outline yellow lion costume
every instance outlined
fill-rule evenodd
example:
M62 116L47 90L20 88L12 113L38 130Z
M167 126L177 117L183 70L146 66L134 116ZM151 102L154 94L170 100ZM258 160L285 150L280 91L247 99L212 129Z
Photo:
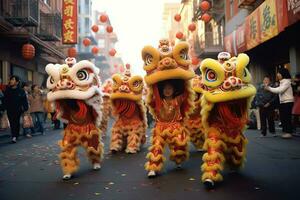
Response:
M154 177L162 169L164 160L164 146L168 143L170 150L170 160L174 161L179 167L181 163L188 159L189 155L188 147L189 133L183 124L185 118L187 118L191 110L193 103L193 92L190 81L195 75L193 71L190 67L190 61L187 56L189 47L187 43L179 43L172 48L167 40L161 40L158 50L151 46L144 47L142 51L142 58L144 62L144 69L147 73L145 80L149 89L146 102L155 120L155 125L152 131L151 146L147 155L148 162L145 165L149 177Z
M192 87L195 93L194 100L194 108L192 113L190 113L189 118L186 118L184 123L185 127L189 130L190 134L190 140L192 144L193 144L197 151L203 151L203 146L205 138L203 126L202 125L200 112L201 110L201 99L203 87L202 81L202 77L197 75L192 79Z
M242 166L245 156L245 149L247 140L243 134L248 120L248 112L252 99L256 92L255 88L251 83L251 75L246 67L249 62L249 57L245 54L239 54L238 57L233 57L221 64L217 61L209 58L203 60L200 67L202 74L202 81L204 85L203 95L201 101L202 111L201 109L202 123L205 130L205 138L204 149L208 152L203 155L202 176L202 180L206 186L213 187L216 182L222 181L222 175L219 173L223 170L225 161L232 168L237 169Z
M90 160L93 165L93 169L97 170L101 168L100 162L101 162L103 151L103 144L101 141L101 131L97 128L100 124L101 118L101 111L100 107L102 99L101 95L100 86L99 69L94 66L94 64L88 61L84 60L77 63L75 59L68 59L72 60L66 64L48 64L46 67L46 71L49 76L47 82L47 88L50 90L47 96L48 101L55 102L57 118L61 118L67 125L63 133L63 139L59 142L62 152L60 153L61 165L64 174L63 179L70 179L73 173L77 171L79 164L79 160L77 157L77 147L80 146L84 147Z
M103 99L101 107L102 113L102 118L100 126L100 129L104 137L106 134L106 133L108 125L109 118L111 114L111 105L110 96L112 92L112 80L108 79L107 79L102 86L102 97Z
M113 75L112 79L113 83L112 88L113 90L111 96L112 108L112 112L116 120L116 121L112 128L110 146L110 150L112 153L120 151L126 146L125 153L137 153L140 149L141 145L145 144L146 138L147 121L146 114L146 109L144 103L142 99L143 87L144 86L142 76L131 76L131 74L128 67L123 76L117 74Z

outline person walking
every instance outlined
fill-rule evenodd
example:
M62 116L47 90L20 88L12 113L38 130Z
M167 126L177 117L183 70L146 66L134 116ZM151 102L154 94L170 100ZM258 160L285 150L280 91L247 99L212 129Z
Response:
M272 86L271 83L270 77L266 76L265 76L263 80L263 85L261 85L258 89L256 101L256 103L259 108L259 112L261 123L261 132L262 136L266 136L267 134L267 125L268 123L268 128L270 133L274 135L275 133L274 113L275 103L276 103L277 95L269 91L265 90L264 91L264 86Z
M292 126L292 112L293 104L294 100L292 87L291 84L291 76L288 70L289 69L283 68L278 69L277 78L279 81L279 87L274 88L269 86L270 85L265 85L265 90L269 91L276 94L279 94L280 105L279 106L280 118L281 120L283 133L282 138L291 138L293 129Z
M19 136L20 126L20 118L22 114L23 113L28 110L28 103L26 97L25 91L20 87L20 80L18 76L12 76L10 77L9 84L5 91L4 92L4 101L3 99L4 104L4 108L7 112L7 114L9 121L11 129L12 141L14 143L16 143Z
M32 117L34 123L37 129L37 132L41 132L42 135L44 135L44 107L43 102L44 100L43 95L38 85L32 85L31 90L32 91L28 98L30 106L29 110Z

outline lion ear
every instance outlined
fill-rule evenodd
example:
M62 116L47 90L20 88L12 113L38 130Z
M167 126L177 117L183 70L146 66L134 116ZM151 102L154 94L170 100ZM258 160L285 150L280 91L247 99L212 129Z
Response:
M113 82L112 86L113 90L114 90L118 89L121 85L122 83L122 79L120 75L116 74L112 76L112 82Z
M173 57L176 61L179 64L185 67L188 67L191 63L189 59L188 53L189 49L189 47L188 43L184 42L181 42L176 45L175 46L173 50Z
M144 70L149 71L155 69L160 59L160 54L158 50L151 46L145 46L142 50L142 58L144 62Z

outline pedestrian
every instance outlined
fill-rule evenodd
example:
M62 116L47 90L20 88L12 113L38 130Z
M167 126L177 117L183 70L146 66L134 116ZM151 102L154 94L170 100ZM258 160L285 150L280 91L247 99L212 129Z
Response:
M19 136L20 126L20 118L23 113L28 110L28 103L26 97L25 91L20 87L20 78L14 75L10 77L10 78L8 87L5 89L4 96L4 108L6 109L11 129L12 141L14 143L16 143Z
M269 76L265 76L263 80L263 85L261 85L258 89L256 97L256 105L258 106L261 124L261 132L262 136L266 136L267 132L267 125L268 123L268 128L270 133L274 135L275 135L274 113L275 103L276 103L277 95L267 90L264 90L264 86L274 86L271 84L271 80Z
M31 133L32 134L34 133L34 129L33 125L32 127L24 127L24 122L25 116L29 116L30 114L29 110L25 112L24 111L23 120L23 135L27 137L27 138L31 138L32 137ZM28 99L30 91L30 87L28 83L23 83L22 85L22 89L25 91L27 103L29 101ZM30 104L28 103L29 108L30 108Z
M30 106L29 110L37 130L37 132L41 132L42 135L44 135L44 107L43 103L44 99L42 92L39 87L39 86L34 84L33 86L32 84L31 91L32 91L28 98Z
M292 112L293 104L294 100L292 87L291 84L291 76L288 70L289 69L283 68L278 69L277 78L279 81L279 87L274 88L267 85L265 85L265 89L273 93L278 94L279 94L279 99L280 103L279 107L280 117L281 120L283 133L282 138L291 138L293 129L292 126Z
M295 132L297 131L297 127L299 127L300 123L299 124L300 112L300 73L297 73L292 83L294 95L294 104L292 112L293 116L293 122L295 130Z

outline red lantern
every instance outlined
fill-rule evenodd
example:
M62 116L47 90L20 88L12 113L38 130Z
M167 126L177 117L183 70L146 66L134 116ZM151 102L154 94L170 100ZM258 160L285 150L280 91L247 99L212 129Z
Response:
M210 21L211 17L209 14L205 13L201 16L201 20L202 20L207 23L208 22Z
M68 57L76 57L77 55L77 51L75 47L72 47L68 49Z
M196 57L193 57L192 60L192 65L198 65L200 60Z
M202 11L206 11L210 9L210 3L207 1L202 1L200 4L200 9L201 7Z
M95 46L94 47L93 46L91 50L94 55L95 53L95 55L99 53L99 48Z
M130 69L130 64L128 63L124 66L126 66L126 69Z
M85 38L83 41L83 45L87 47L88 46L91 44L91 40L89 38Z
M108 16L104 14L100 16L99 21L103 23L107 22L108 18Z
M113 32L113 27L111 26L107 26L106 29L107 32L109 33Z
M181 15L180 14L176 14L174 17L175 21L179 22L181 19Z
M179 31L179 32L176 33L176 38L178 39L182 39L184 35L183 34L183 33Z
M99 31L99 29L98 25L93 25L91 28L94 33L95 31L95 33Z
M188 27L188 29L192 32L196 30L196 26L195 23L191 23Z
M27 60L32 60L30 59L34 58L35 54L35 47L32 45L28 43L29 44L24 44L22 47L22 54L23 58Z
M116 52L116 50L115 49L111 49L109 52L110 57L111 56L115 56Z

